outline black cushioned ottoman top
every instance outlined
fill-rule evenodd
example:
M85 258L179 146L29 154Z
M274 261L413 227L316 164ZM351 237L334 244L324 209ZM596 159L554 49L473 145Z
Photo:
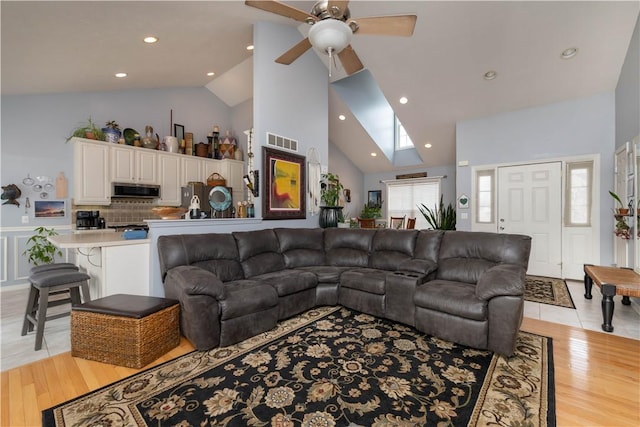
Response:
M157 297L120 294L117 294L101 298L79 305L73 306L72 310L90 312L116 316L135 318L139 319L179 303L177 300Z

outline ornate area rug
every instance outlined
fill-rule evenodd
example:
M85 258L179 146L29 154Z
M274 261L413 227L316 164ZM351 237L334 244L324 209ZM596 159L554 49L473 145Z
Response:
M561 279L538 276L526 275L525 292L524 298L528 301L553 305L575 309L575 306L565 281Z
M508 358L450 343L421 333L410 327L338 307L320 307L281 323L273 330L232 346L204 352L195 351L50 409L43 411L43 426L268 426L272 427L361 426L477 426L482 425L511 426L555 426L555 412L551 339L523 332L519 335L516 355Z

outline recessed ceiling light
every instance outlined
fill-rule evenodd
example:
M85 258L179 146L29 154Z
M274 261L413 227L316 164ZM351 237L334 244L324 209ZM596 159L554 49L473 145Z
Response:
M341 114L341 115L338 116L339 120L343 121L346 120L346 116L345 116Z
M425 146L427 148L431 148L432 146L432 144L430 143L426 143Z
M496 78L497 76L497 72L492 70L491 70L484 73L483 78L486 80L492 80Z
M373 152L371 154L372 157L376 157L377 155L377 153Z
M254 45L249 45L246 47L246 51L247 50L251 51L254 50Z
M148 36L143 39L143 41L146 43L150 44L158 42L158 38L154 36Z
M127 73L121 72L119 72L115 74L115 77L119 78L123 78L127 76Z
M403 98L402 96L399 100L400 104L405 104L409 101L408 100L407 98L403 96Z
M577 54L578 50L577 48L573 47L569 48L568 48L563 51L562 50L561 57L563 59L568 59L572 58Z
M213 72L207 72L207 76L213 76L216 74Z

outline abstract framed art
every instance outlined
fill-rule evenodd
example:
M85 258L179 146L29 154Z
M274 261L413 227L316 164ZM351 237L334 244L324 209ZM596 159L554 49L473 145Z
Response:
M265 174L262 211L264 220L290 219L306 219L306 196L305 157L287 152L263 147L263 170Z

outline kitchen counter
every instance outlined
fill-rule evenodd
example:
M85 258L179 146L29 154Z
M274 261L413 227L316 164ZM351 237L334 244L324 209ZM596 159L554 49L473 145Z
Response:
M94 299L116 294L150 295L149 277L150 267L150 239L124 239L122 232L95 231L97 232L84 232L73 234L51 236L47 239L60 249L73 249L76 253L75 259L79 268L90 276L89 285L91 298Z
M85 248L104 247L130 245L136 245L150 242L149 238L143 239L134 239L128 240L123 237L122 233L110 232L81 232L83 233L51 236L47 239L56 246L62 249L72 249Z

